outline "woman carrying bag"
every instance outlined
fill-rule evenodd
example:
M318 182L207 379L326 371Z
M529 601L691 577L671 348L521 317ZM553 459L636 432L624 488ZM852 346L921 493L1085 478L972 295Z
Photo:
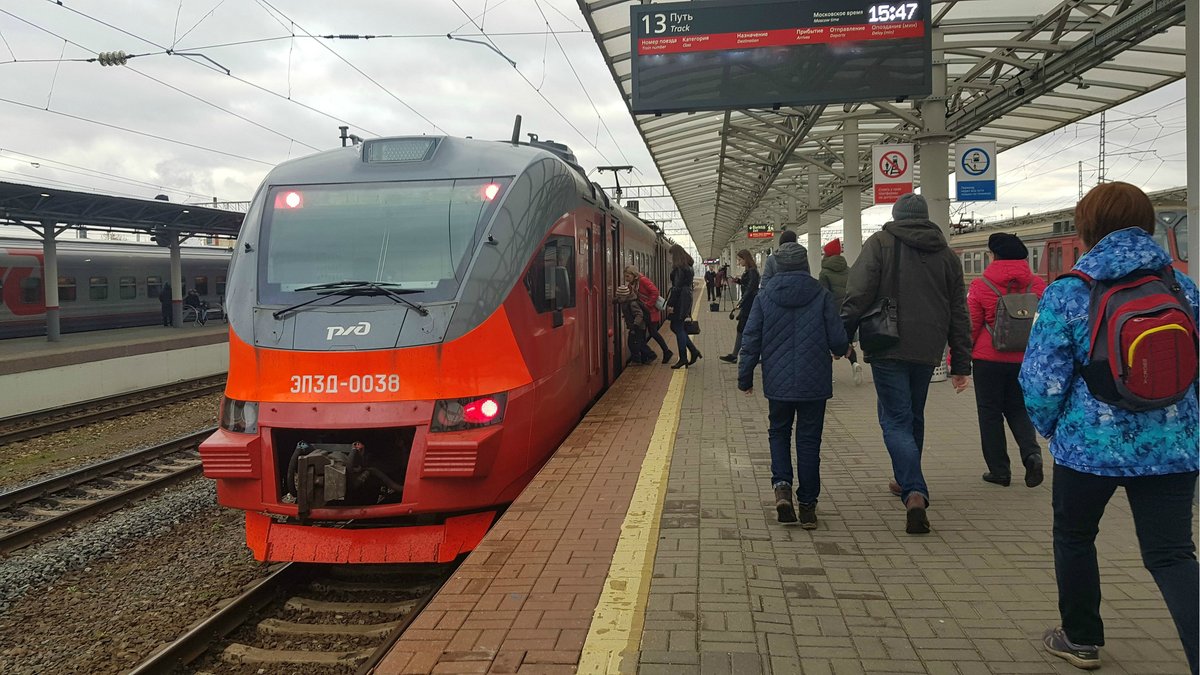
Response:
M752 255L746 248L737 252L738 263L744 268L742 275L736 279L741 289L741 297L735 310L737 314L736 337L733 351L729 354L718 357L723 361L730 363L737 363L739 353L741 348L743 331L750 314L754 301L759 289L760 275Z
M680 245L676 244L670 247L669 251L672 263L670 278L672 286L669 292L666 311L670 319L671 330L676 335L679 357L679 361L673 365L672 369L687 367L703 357L692 341L687 331L693 300L694 261Z

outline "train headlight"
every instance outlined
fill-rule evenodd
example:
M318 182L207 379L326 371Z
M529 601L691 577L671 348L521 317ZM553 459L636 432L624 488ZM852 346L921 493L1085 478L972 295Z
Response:
M232 399L225 397L222 402L219 423L220 428L237 433L257 433L258 403Z
M488 426L499 423L503 420L506 403L506 393L500 393L487 396L440 400L435 403L430 431L437 432L457 431Z

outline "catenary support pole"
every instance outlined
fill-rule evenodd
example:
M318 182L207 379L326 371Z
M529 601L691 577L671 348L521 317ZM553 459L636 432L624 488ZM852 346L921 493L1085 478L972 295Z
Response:
M44 274L43 276L44 300L46 315L47 341L56 342L60 340L60 303L58 283L58 264L56 246L56 240L57 232L53 221L42 221L43 259Z
M820 180L818 167L809 165L807 175L807 221L808 243L808 257L813 276L819 278L821 257L820 234L821 226L820 191Z
M842 205L843 215L843 253L848 263L852 264L857 259L862 246L861 211L861 196L862 186L859 173L861 164L859 149L858 119L848 119L843 123L844 143L843 167L845 174L845 181L843 185Z
M943 38L941 28L935 28L932 33L933 64L932 73L932 94L920 104L920 112L924 127L918 136L921 176L921 193L928 205L930 220L939 226L945 235L949 237L949 202L948 185L949 161L949 136L946 130L946 88L947 70L945 54L942 50Z
M183 314L182 305L184 281L181 264L181 237L177 234L171 232L170 257L170 281L172 305L172 325L180 329L183 325Z
M1187 234L1187 252L1189 264L1189 274L1193 280L1200 282L1200 230L1200 187L1200 0L1191 0L1186 3L1185 27L1185 43L1190 46L1186 51L1185 119L1186 124L1187 210L1188 223Z

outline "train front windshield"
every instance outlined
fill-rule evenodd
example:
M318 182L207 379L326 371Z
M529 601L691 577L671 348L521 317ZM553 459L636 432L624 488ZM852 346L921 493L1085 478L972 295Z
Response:
M482 231L510 179L474 179L277 187L268 194L260 241L260 258L267 262L259 267L259 301L268 304L288 303L312 293L297 290L308 286L346 281L366 281L389 284L418 294L411 297L418 301L446 300L455 296L473 251L479 246ZM348 299L345 304L371 303L377 301L369 297Z

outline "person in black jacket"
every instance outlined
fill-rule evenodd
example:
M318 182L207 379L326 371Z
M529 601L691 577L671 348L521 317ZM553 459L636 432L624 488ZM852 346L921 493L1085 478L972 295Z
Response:
M878 399L878 418L895 474L890 488L906 505L906 533L925 534L931 529L926 512L930 495L922 472L921 459L924 436L924 407L933 370L941 363L948 340L951 351L950 370L952 384L959 394L966 389L971 371L972 344L961 260L949 247L939 227L929 220L925 198L908 192L893 205L893 220L866 241L852 268L841 313L847 335L855 334L866 311L881 297L894 298L898 307L899 342L889 348L873 350L863 344L866 362L870 363Z
M782 244L776 254L777 271L771 283L755 301L744 331L739 363L738 388L748 395L752 394L754 367L762 361L763 392L769 403L769 438L772 480L779 522L787 524L797 520L791 497L793 474L791 456L792 425L796 425L797 493L800 525L807 530L817 528L816 505L820 490L820 451L826 402L832 395L832 368L830 356L837 358L848 350L849 343L832 296L809 272L806 249L796 242Z
M161 306L161 316L164 326L169 327L173 325L172 308L172 290L169 283L165 283L160 290L158 298Z
M743 274L737 278L737 282L741 288L741 298L738 307L735 344L732 353L718 357L729 363L737 363L743 337L743 332L760 285L760 275L752 255L746 248L737 252L738 263L744 268Z
M670 319L671 330L676 335L679 361L673 365L672 369L687 367L695 363L702 355L690 338L686 331L686 320L691 317L693 298L694 261L680 245L674 243L669 250L673 268L670 274L671 286L667 303L667 312Z
M715 290L716 278L716 272L710 268L706 268L704 278L708 301L713 301L717 299Z

